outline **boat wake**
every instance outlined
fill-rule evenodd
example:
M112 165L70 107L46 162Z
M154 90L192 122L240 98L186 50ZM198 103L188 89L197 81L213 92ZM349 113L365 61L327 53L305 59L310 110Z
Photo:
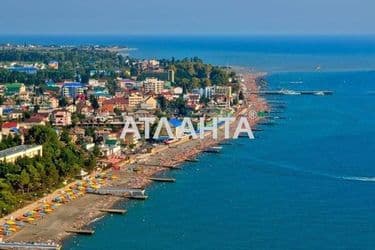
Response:
M365 177L355 176L351 176L349 177L342 177L340 178L346 180L350 181L354 181L369 182L375 182L375 177Z
M299 173L301 175L306 175L323 177L331 179L348 181L365 182L375 182L375 177L357 176L343 176L333 175L316 171L315 171L304 169L297 168L286 164L281 163L277 163L270 161L265 160L257 159L257 161L262 162L268 165L269 166L275 167L288 171L289 173L284 172L286 173L283 174L288 174L290 175L291 173L295 174Z

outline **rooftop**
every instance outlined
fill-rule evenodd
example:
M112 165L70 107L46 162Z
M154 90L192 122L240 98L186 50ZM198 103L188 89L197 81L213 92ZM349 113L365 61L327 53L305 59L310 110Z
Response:
M16 154L30 149L36 148L42 146L40 145L20 145L18 146L17 146L0 151L0 158L6 157L10 155Z
M85 86L82 84L84 83L76 82L66 82L68 83L64 83L63 87L72 88L76 88Z

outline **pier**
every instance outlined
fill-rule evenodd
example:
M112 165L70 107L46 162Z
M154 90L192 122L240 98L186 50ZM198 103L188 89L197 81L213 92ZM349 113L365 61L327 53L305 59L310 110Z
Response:
M99 209L99 211L104 212L115 214L124 214L128 211L124 209L108 209L102 208L104 209Z
M250 94L269 95L332 95L333 93L333 91L325 90L320 90L302 91L283 90L270 90L266 91L253 91L248 93Z
M148 197L149 196L145 195L145 190L143 189L137 189L119 188L101 188L97 189L90 189L86 192L88 193L100 195L109 195L118 196L131 199L147 199Z
M198 159L194 158L190 159L185 159L185 162L198 162Z
M166 178L158 177L152 177L148 179L150 179L150 180L158 182L175 182L175 179L173 178L168 178L164 177Z
M33 243L15 242L0 242L0 249L24 249L43 250L57 250L61 249L61 246L57 244L39 243Z
M153 164L139 163L138 165L148 166L153 167L159 167L171 169L180 169L182 168L176 165L165 165Z
M135 194L126 198L138 200L145 200L149 197L147 195L141 194Z
M96 232L94 230L90 230L78 229L70 229L65 231L68 233L71 233L83 235L92 235Z
M210 148L205 150L202 152L209 153L220 153L220 150L218 149Z

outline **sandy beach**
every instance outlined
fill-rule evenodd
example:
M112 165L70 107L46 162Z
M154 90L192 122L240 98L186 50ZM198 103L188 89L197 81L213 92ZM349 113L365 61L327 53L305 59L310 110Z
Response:
M86 226L95 219L105 214L98 209L114 207L117 202L122 201L127 198L122 197L88 194L84 194L83 196L62 205L51 213L42 218L35 221L31 224L27 223L21 230L5 238L6 241L25 242L52 242L61 243L63 239L70 235L64 231L74 228L81 228ZM162 145L149 154L135 156L131 162L122 162L120 170L108 169L107 174L117 177L105 183L105 187L133 188L145 188L152 182L149 178L163 171L168 171L164 166L175 166L184 162L188 159L192 159L206 148L216 145L225 138L222 130L217 141L208 136L203 140L182 139L170 146ZM248 116L249 111L257 112L268 110L267 102L257 95L252 95L246 95L246 107L242 108L235 113L237 117L244 115ZM258 87L256 83L257 74L244 74L244 83L247 91L257 91ZM10 215L5 218L15 217L25 211L25 208ZM255 125L259 118L249 119L251 127ZM30 205L30 207L39 205L42 201L40 200Z

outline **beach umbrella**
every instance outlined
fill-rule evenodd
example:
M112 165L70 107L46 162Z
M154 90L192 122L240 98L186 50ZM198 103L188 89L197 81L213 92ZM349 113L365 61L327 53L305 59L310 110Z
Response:
M6 224L11 225L15 225L16 223L16 222L12 220L8 220L6 223Z

